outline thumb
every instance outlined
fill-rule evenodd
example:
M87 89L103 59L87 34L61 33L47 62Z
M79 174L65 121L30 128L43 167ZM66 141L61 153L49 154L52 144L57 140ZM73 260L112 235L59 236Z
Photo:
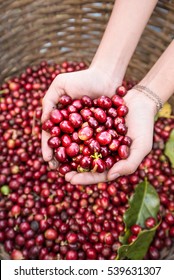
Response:
M152 143L149 141L146 141L146 147L142 138L142 137L133 141L131 149L130 156L125 160L121 160L115 164L114 165L109 171L107 177L109 181L111 181L121 176L131 174L135 172L139 165L147 154L149 153L151 149Z
M54 108L56 108L55 104L49 100L47 100L43 99L42 102L42 111L41 122L43 123L47 120L49 119L50 113Z
M58 76L52 83L49 88L44 97L42 101L42 115L41 119L42 123L48 119L51 111L55 108L59 100L59 98L64 92L63 88L61 86L61 82L59 82L63 79L58 79Z
M41 119L42 123L49 119L50 112L55 108L58 102L59 98L60 95L65 92L60 88L60 86L58 82L58 78L55 78L55 79L50 86L42 101L42 115ZM54 161L53 160L53 150L49 147L47 142L50 137L49 133L43 130L42 133L41 145L42 147L42 154L45 161L53 161L49 164L53 166Z

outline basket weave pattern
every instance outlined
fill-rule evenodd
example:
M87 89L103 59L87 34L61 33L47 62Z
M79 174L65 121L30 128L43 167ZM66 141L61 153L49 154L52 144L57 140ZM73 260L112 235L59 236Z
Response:
M62 1L58 0L22 0L5 0L7 1L0 0L0 53L1 57L0 62L1 81L8 77L21 72L29 65L36 64L43 60L60 62L66 59L76 61L83 60L89 63L94 55L107 23L114 1L74 0L66 0ZM174 35L174 1L157 1L159 2L145 30L135 53L130 63L127 74L135 79L140 79L154 63L170 42Z
M83 60L89 64L93 57L101 39L110 15L114 1L74 0L5 0L0 0L0 83L12 76L20 74L27 66L37 64L44 60L59 63L64 60L79 61ZM127 76L137 80L141 79L159 57L174 37L174 1L159 1L143 34L133 57L132 58L127 71ZM174 259L174 248L169 252L165 250L162 258L167 259Z

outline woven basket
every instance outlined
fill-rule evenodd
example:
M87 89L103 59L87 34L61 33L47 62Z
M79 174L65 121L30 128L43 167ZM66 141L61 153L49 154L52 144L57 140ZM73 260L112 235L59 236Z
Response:
M88 63L92 60L106 26L114 1L74 0L4 0L0 0L0 82L10 77L21 73L27 66L37 64L43 60L51 62L60 62L65 60L78 61L82 60ZM159 1L142 36L135 53L130 62L126 75L132 79L139 80L144 76L168 45L174 37L174 1ZM164 251L162 258L167 259L174 259L174 247L169 251ZM9 258L6 255L5 259Z

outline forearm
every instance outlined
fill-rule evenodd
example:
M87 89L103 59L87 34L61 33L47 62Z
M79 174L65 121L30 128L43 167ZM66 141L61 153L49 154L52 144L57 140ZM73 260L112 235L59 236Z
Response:
M174 92L174 39L162 55L148 73L143 79L140 83L140 84L145 86L156 93L161 99L163 103L167 101L169 98Z
M97 67L107 73L113 81L119 75L121 80L122 80L131 57L136 47L142 33L153 10L158 0L116 0L114 7L104 34L98 49L94 58L92 62L91 67Z

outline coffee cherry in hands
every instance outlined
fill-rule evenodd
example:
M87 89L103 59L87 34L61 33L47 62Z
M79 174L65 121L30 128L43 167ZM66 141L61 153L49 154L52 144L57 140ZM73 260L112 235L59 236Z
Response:
M54 156L60 162L59 171L60 175L64 176L66 172L73 170L80 172L88 171L101 173L113 166L116 161L127 158L130 153L131 138L125 134L127 134L127 127L125 123L125 118L128 112L128 109L122 96L126 95L126 91L123 86L122 86L117 89L118 94L116 94L110 98L107 96L101 96L95 99L92 99L88 96L84 96L80 99L73 99L67 95L60 96L59 102L56 109L51 112L49 120L43 123L43 129L50 133L51 137L48 141L48 145L54 150Z

